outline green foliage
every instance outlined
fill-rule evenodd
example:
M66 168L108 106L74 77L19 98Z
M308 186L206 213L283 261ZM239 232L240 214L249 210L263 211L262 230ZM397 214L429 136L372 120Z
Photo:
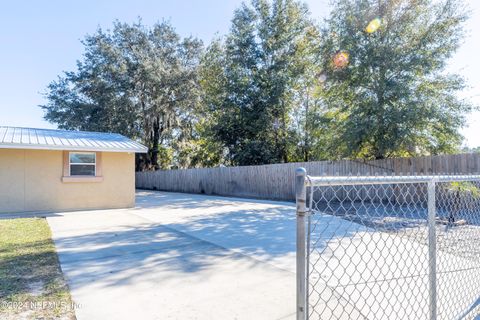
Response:
M478 147L463 147L461 151L464 153L480 153L480 146L476 146Z
M211 114L210 122L214 139L221 141L228 151L226 160L232 164L240 165L288 162L291 154L296 155L290 149L298 143L297 131L292 126L293 122L291 116L296 106L295 87L301 85L300 81L309 65L306 56L312 52L313 37L316 33L305 6L299 2L291 0L276 0L271 3L265 0L257 0L235 11L231 29L225 40L217 40L209 46L202 65L201 78L202 87L205 92L205 107Z
M173 161L174 156L174 152L172 148L168 146L159 145L158 148L158 163L159 169L166 170L171 168L171 165Z
M158 168L166 165L158 162L159 146L168 146L172 140L186 139L184 132L191 125L194 112L199 102L199 91L197 77L198 62L202 51L202 44L199 40L192 38L181 39L169 23L164 22L154 25L152 29L145 28L140 22L132 25L116 22L113 29L105 32L101 29L84 39L85 53L82 60L77 62L77 71L67 72L49 85L46 96L49 103L41 107L46 111L45 118L64 129L117 132L141 141L150 148L147 157L138 157L137 169Z
M180 168L226 165L245 165L347 158L380 158L456 152L462 140L459 130L472 106L457 97L466 84L460 76L444 72L447 61L459 46L464 35L463 27L467 16L460 0L339 0L334 2L330 16L320 27L313 22L305 5L297 0L253 0L234 11L230 32L225 36L213 41L204 52L202 42L193 38L181 38L168 22L159 23L148 29L139 22L132 25L116 22L111 32L100 30L84 39L85 53L75 71L65 73L48 86L45 118L65 129L117 132L141 141L149 147L149 154L137 156L137 170Z
M459 195L469 195L476 199L480 198L480 191L477 186L473 183L471 182L460 181L458 182L452 182L447 186L447 190L448 190L455 193Z
M329 129L335 132L335 136L328 144L331 158L344 157L382 158L408 155L433 154L456 151L462 137L458 131L465 121L464 114L470 110L470 105L458 98L457 93L464 88L464 80L459 76L444 73L447 60L457 49L463 36L463 23L467 18L459 0L432 1L364 0L341 0L336 1L331 15L322 31L322 45L319 53L323 71L327 78L324 88L323 100L329 113L324 114L331 123ZM348 54L348 64L342 68L333 57L343 52ZM380 27L373 32L367 32L366 27L376 17Z
M212 137L209 124L207 124L205 119L200 119L193 129L193 131L189 139L179 140L172 145L176 151L173 163L174 163L173 168L185 168L208 167L217 166L224 163L224 156L223 145Z

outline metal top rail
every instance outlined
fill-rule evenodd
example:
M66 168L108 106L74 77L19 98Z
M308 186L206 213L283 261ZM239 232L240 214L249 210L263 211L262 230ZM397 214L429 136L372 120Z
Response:
M469 181L476 180L474 181L480 180L480 175L413 175L411 176L319 176L307 176L305 180L305 185L309 187L318 186L329 186L352 185L362 185L385 184L398 184L417 183L440 182Z

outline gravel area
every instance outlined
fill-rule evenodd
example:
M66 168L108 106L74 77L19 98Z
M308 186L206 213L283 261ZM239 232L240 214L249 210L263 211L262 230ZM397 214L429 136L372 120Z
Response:
M400 206L394 206L389 204L379 203L344 202L342 203L332 203L319 205L319 211L325 213L341 217L346 220L354 222L372 229L397 235L410 238L417 242L428 245L427 209L422 207L410 205ZM456 221L461 223L448 224L448 210L437 209L437 221L436 225L437 245L437 250L470 259L480 259L480 212L472 212L472 210L465 210L456 214Z

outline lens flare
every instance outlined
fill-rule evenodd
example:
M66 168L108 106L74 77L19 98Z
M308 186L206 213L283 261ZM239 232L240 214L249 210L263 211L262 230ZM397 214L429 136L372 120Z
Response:
M376 19L371 20L367 26L365 30L367 33L371 34L377 31L381 25L381 20L378 18L374 18Z
M345 51L341 51L336 54L335 55L333 59L333 63L336 69L337 68L343 68L347 66L349 62L349 53Z

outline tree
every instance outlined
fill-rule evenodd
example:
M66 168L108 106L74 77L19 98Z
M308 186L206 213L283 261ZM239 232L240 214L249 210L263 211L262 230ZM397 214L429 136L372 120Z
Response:
M45 119L64 129L79 130L90 130L108 132L119 132L131 138L141 140L149 149L148 155L137 160L137 169L168 167L164 160L160 163L158 158L159 152L173 158L171 144L187 139L196 121L194 115L198 106L200 97L197 75L199 61L203 46L200 40L192 38L181 39L170 24L166 22L158 23L148 30L139 22L132 25L116 22L112 31L104 32L101 28L93 35L87 36L83 42L85 49L83 60L77 62L77 71L67 72L49 85L46 95L48 103L42 107L45 111Z
M418 1L398 0L340 0L335 2L332 12L322 31L322 42L318 57L322 64L322 76L325 81L322 95L325 108L318 117L324 125L318 130L332 133L324 143L323 150L328 150L329 158L357 157L381 159L396 156L443 153L455 151L462 139L459 131L465 120L465 114L472 108L468 103L459 99L457 93L465 87L465 82L459 75L445 73L446 62L457 49L464 34L463 26L467 16L460 0Z
M459 131L465 121L465 115L473 106L457 97L466 84L459 75L445 73L446 62L459 46L464 34L463 25L467 16L460 0L339 0L334 2L331 14L320 29L310 18L307 7L298 0L252 0L235 11L230 31L226 36L213 41L204 53L202 42L193 38L181 38L169 23L159 23L149 29L138 23L131 25L116 22L112 31L100 30L84 39L85 53L75 71L67 72L49 85L46 95L48 102L44 107L46 119L65 129L117 132L141 141L149 147L149 153L137 159L137 169L161 169L227 165L245 165L360 157L378 159L397 156L445 153L456 151L462 138Z
M225 40L218 40L211 44L207 50L205 62L202 66L202 87L205 92L205 108L210 111L213 138L221 142L227 149L227 162L239 165L287 162L291 159L291 149L298 146L298 133L293 125L292 116L296 104L295 87L299 86L306 69L306 54L313 54L306 49L312 39L316 39L316 29L309 17L307 8L302 3L291 0L276 0L271 3L266 0L255 0L249 5L243 4L241 8L235 11L231 29Z

